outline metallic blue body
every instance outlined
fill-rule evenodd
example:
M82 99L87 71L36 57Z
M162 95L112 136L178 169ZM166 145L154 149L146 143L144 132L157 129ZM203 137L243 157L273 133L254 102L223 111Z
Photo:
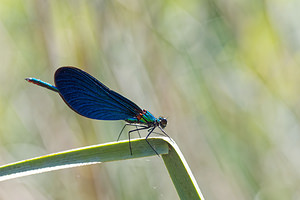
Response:
M26 78L25 80L34 84L44 87L53 91L58 92L58 89L54 86L50 84L39 79L33 78Z
M157 121L157 117L156 119L150 112L145 110L145 112L141 117L139 120L137 117L135 117L126 119L125 121L129 123L143 124L147 124L148 125L152 124Z

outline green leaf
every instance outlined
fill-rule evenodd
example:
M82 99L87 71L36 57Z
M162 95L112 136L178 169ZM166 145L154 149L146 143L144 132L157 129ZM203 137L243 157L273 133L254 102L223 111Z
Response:
M2 181L24 176L61 169L85 165L96 164L103 162L113 161L151 156L157 156L155 152L151 149L144 139L136 139L131 141L133 151L133 155L130 154L128 141L122 141L90 146L66 151L47 155L14 163L6 165L0 167L0 181ZM149 138L148 140L158 153L161 154L167 168L177 191L181 199L204 199L196 182L183 156L175 142L170 140L169 138Z

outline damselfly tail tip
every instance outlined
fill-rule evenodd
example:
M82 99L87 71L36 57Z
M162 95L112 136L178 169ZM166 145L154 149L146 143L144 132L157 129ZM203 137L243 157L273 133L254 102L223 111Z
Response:
M32 80L32 78L28 77L30 78L25 78L26 81L31 82Z

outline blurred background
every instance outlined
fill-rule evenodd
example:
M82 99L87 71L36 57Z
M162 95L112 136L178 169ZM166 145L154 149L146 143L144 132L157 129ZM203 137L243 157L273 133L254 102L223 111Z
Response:
M168 117L168 125L165 130L179 145L206 199L300 199L300 96L299 92L300 76L300 1L295 0L279 1L259 1L181 0L169 1L131 0L119 1L91 0L87 1L71 0L26 0L0 0L0 165L50 153L96 144L115 141L124 123L120 121L98 121L85 118L70 110L57 94L24 81L25 77L36 77L53 84L53 75L59 66L76 66L88 72L111 88L132 100L155 115ZM0 199L179 199L161 158L156 157L106 163L45 173L11 180L0 183ZM123 134L122 139L127 139L127 134Z

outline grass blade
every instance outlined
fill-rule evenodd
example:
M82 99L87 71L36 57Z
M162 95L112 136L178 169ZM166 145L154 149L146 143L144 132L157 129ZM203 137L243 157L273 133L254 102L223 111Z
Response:
M133 139L131 143L133 151L133 155L130 154L128 141L122 141L90 146L56 153L38 157L6 165L0 167L0 181L41 173L45 172L74 167L112 161L137 158L149 156L157 156L155 152L151 149L144 139ZM175 142L172 141L168 138L163 138L148 138L149 142L162 157L177 191L181 199L199 199L204 200L200 190L183 156Z

